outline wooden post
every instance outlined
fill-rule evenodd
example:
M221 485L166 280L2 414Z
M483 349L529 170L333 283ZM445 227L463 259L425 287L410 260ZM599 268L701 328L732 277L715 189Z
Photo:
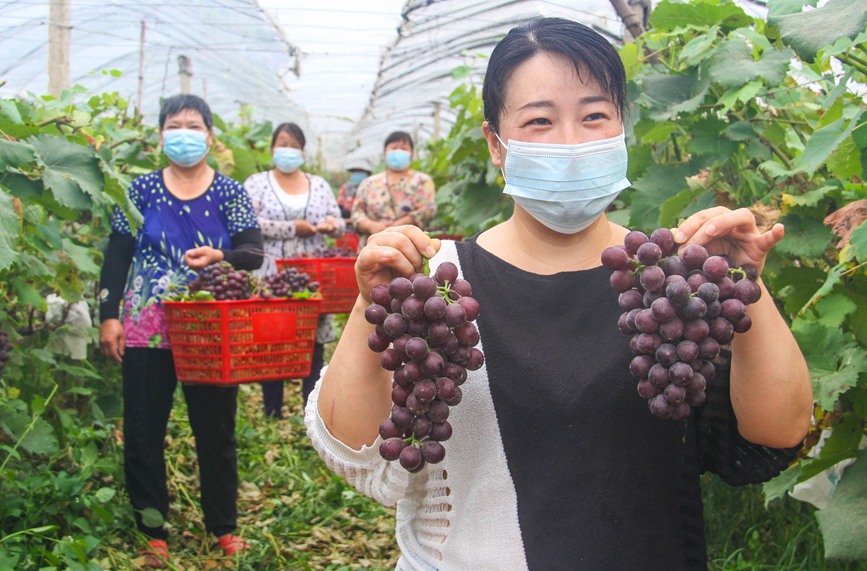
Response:
M192 60L184 55L180 55L177 59L179 67L180 93L184 94L188 94L192 93L191 85L191 81L193 74Z
M50 0L50 20L48 29L49 37L48 62L48 93L59 99L63 90L69 86L70 70L70 4L70 0Z
M626 0L610 0L610 2L633 38L639 37L644 31L641 20L634 13Z
M144 80L145 50L146 26L146 22L143 18L141 21L140 34L140 53L139 62L138 87L137 108L139 114L143 114L143 102Z

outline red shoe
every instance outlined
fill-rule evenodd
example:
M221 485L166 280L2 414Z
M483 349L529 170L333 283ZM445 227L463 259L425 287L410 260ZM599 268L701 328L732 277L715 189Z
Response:
M240 537L231 534L227 534L218 538L218 546L223 549L225 556L233 556L239 551L250 549L250 545Z
M166 540L152 539L148 541L148 546L140 549L139 553L144 557L144 566L154 569L160 569L165 568L170 559Z

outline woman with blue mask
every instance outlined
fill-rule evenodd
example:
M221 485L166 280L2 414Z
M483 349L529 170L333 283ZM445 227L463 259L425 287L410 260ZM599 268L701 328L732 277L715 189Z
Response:
M372 169L369 161L361 156L348 161L346 165L346 169L349 173L349 180L342 184L338 192L337 201L344 219L348 225L351 225L351 212L357 193L358 187L365 179L371 175Z
M811 384L804 358L767 290L748 310L754 327L736 335L721 356L707 389L707 401L683 421L663 420L651 414L631 375L629 338L616 327L622 311L599 259L605 248L622 244L628 230L606 219L605 208L628 185L624 138L625 72L617 52L604 37L578 22L544 17L512 29L491 53L483 88L485 121L482 127L493 164L504 170L505 193L514 199L514 212L506 221L460 242L433 240L414 226L394 226L370 237L355 266L360 294L332 358L308 403L305 420L313 445L336 474L385 505L396 505L396 534L401 553L397 569L619 570L626 569L705 570L707 565L699 475L709 470L735 486L768 480L788 466L809 429L812 406ZM380 426L392 408L392 376L367 344L376 327L365 318L373 287L419 272L426 257L432 272L444 262L455 263L479 304L478 327L485 363L476 371L448 371L461 381L462 401L447 414L452 430L442 462L424 464L412 472L380 457ZM762 270L768 251L784 236L782 225L760 232L750 211L716 207L691 215L675 232L677 243L696 244Z
M330 185L324 178L306 172L301 168L305 165L304 153L306 138L301 128L296 123L282 123L276 127L272 135L271 146L273 168L250 176L244 183L262 230L265 257L263 265L254 273L260 277L277 272L276 260L287 258L319 256L327 247L324 236L338 237L344 235L345 225ZM302 393L305 401L319 375L323 360L324 344L335 339L332 315L321 315L314 348L311 373L302 380ZM284 381L261 382L265 416L282 419Z
M157 510L166 521L169 507L164 441L177 383L162 298L171 284L182 286L207 265L225 260L239 269L253 270L262 264L262 236L248 195L238 182L215 171L205 160L214 137L211 111L205 101L195 95L180 95L164 100L159 117L161 142L170 166L134 179L128 192L130 203L144 218L140 229L134 231L119 207L115 212L100 281L100 347L104 355L122 364L124 412L124 469L127 491L134 509L137 528L149 540L143 552L146 567L164 568L169 558L168 529L142 519L142 510ZM232 532L236 529L238 476L235 431L238 387L185 383L182 388L196 444L205 527L218 538L218 544L228 556L249 546Z
M363 238L391 227L409 224L425 229L436 213L435 186L430 176L411 168L414 149L413 141L409 134L401 131L395 131L386 138L383 154L386 170L365 179L359 186L351 213L351 222Z

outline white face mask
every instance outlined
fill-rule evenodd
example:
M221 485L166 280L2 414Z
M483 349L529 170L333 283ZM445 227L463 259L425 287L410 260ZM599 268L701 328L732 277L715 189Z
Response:
M559 233L573 234L586 228L601 215L622 190L631 185L626 176L628 158L624 134L612 138L572 145L533 143L510 140L507 145L496 135L507 151L504 167L505 188L504 193L512 195L514 201L545 226Z

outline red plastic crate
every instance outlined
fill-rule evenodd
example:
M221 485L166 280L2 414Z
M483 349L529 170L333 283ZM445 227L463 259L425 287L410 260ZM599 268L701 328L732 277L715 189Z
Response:
M231 385L264 380L303 378L311 372L312 354L322 300L318 298L305 299L284 299L229 301L165 302L170 341L178 380L185 382Z
M358 252L359 248L360 240L359 234L352 232L347 232L342 236L335 239L335 246L343 250L348 250L352 252Z
M354 267L357 259L353 257L332 257L328 258L287 258L275 260L278 270L293 266L300 272L308 273L311 281L319 281L322 298L322 313L347 313L351 311L359 292Z

